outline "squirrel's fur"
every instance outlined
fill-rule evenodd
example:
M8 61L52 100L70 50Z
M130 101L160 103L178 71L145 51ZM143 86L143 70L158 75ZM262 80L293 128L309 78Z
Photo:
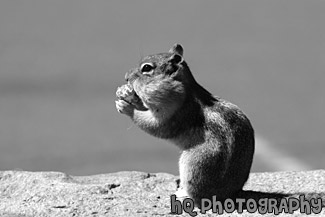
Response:
M211 94L196 82L187 64L183 59L183 47L176 43L169 52L152 55L143 58L138 67L129 71L125 76L128 83L118 88L116 106L118 111L131 117L135 124L151 135L171 141L181 149L182 153L179 161L180 181L180 187L175 195L179 197L192 197L198 206L202 198L211 198L215 194L220 201L233 196L237 192L241 190L249 175L254 152L254 131L248 119L242 111L235 105Z

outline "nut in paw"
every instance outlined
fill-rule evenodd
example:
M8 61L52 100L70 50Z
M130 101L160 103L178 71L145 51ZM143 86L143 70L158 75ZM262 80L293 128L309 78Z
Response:
M120 87L119 86L116 92L116 97L119 99L123 99L123 100L128 102L132 102L136 96L135 97L135 92L131 86L127 84L125 84Z
M127 102L130 104L132 104L137 110L144 111L148 110L143 104L143 103L134 90L131 85L127 84L125 84L120 87L118 87L116 93L116 97L120 100ZM124 113L125 114L124 112L120 112L120 113Z

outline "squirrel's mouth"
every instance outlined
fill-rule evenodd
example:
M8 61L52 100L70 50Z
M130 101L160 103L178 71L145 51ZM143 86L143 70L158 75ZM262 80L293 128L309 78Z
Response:
M134 80L132 81L128 81L128 86L132 88L134 95L134 96L137 100L138 101L142 101L141 98L140 98L138 93L135 87Z
M142 100L139 96L136 90L132 84L128 84L131 85L133 89L136 107L137 109L141 111L145 111L149 110L145 105Z
M137 100L138 101L142 101L136 91L134 89L134 96Z

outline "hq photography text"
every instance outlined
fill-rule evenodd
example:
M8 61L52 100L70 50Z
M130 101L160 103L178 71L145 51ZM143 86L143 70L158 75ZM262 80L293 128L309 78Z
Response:
M290 197L286 198L277 199L273 198L262 198L257 200L250 198L251 199L236 198L235 200L231 199L227 199L222 202L217 200L216 201L216 196L213 196L212 200L208 199L202 199L200 213L205 214L207 211L212 210L212 213L223 214L224 212L228 213L232 213L236 210L240 215L245 208L249 213L254 213L257 211L261 214L272 213L276 215L283 212L291 214L298 210L302 213L307 214L319 214L322 209L322 198L314 198L307 200L304 195L300 195L299 198ZM194 211L195 206L194 201L190 198L186 198L181 201L176 199L176 195L171 195L170 199L171 205L171 214L182 214L184 210L184 212L188 213L190 216L194 216L198 215L198 211Z

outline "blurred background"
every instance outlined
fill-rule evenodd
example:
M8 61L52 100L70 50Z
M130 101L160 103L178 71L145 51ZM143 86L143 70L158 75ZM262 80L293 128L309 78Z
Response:
M236 104L248 115L256 131L256 152L252 171L269 171L324 169L325 83L325 2L293 0L253 1L247 0L191 1L187 0L177 1L88 1L84 0L64 1L18 1L2 0L0 4L0 170L21 169L35 171L53 170L66 172L73 175L84 175L113 172L123 170L178 173L177 165L179 150L168 142L151 137L136 127L128 117L118 114L115 108L115 92L117 87L124 83L124 73L136 65L141 57L149 54L168 51L176 41L184 46L184 56L197 80L211 92Z

